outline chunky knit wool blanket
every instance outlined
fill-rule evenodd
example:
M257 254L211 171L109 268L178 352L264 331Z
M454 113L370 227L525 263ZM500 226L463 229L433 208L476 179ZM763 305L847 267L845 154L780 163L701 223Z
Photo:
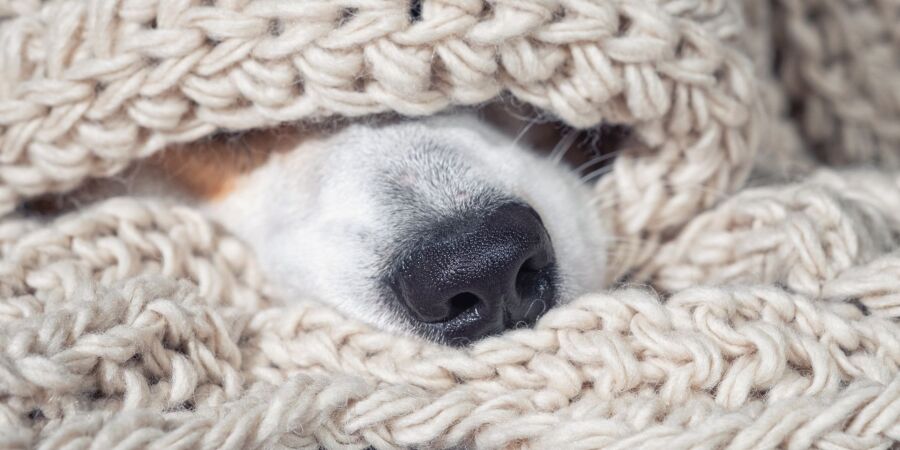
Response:
M0 0L0 400L0 448L88 449L133 448L534 448L768 448L889 449L900 441L900 119L900 1L810 0L73 0ZM291 122L392 111L415 117L500 96L514 96L581 128L605 122L629 126L640 144L623 152L596 188L596 204L612 222L616 236L608 292L592 293L549 312L534 328L509 332L463 350L382 334L307 299L278 297L244 245L188 207L145 199L115 198L52 218L25 217L18 208L28 198L72 189L91 177L113 176L134 161L174 143L190 142L221 130L237 131Z

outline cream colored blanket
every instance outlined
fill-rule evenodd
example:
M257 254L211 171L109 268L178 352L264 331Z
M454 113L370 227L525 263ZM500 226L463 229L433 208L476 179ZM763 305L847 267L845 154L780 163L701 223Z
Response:
M900 283L900 32L900 0L755 0L254 0L0 0L0 375L0 448L93 449L157 448L633 448L890 448L900 441ZM596 187L597 203L613 221L617 237L611 271L616 290L588 295L552 311L532 330L517 330L460 351L379 333L307 300L275 297L245 246L187 207L121 197L47 220L23 217L15 209L27 198L73 188L89 177L108 176L171 143L193 141L221 129L242 130L295 121L393 111L415 116L488 100L505 91L580 127L604 121L631 126L641 147L626 150ZM821 162L875 164L857 169L825 167Z

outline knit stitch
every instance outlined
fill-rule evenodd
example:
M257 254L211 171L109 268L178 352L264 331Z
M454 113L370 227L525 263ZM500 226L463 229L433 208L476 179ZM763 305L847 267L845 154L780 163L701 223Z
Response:
M818 163L880 160L888 168L897 160L900 61L897 57L900 1L614 0L423 0L416 15L409 0L215 0L0 0L0 382L0 448L453 448L891 448L900 438L900 176L887 170L827 168ZM375 331L310 300L278 298L246 246L191 208L153 199L115 198L50 219L23 217L14 210L29 197L72 189L89 178L109 176L172 143L190 142L223 130L238 131L300 121L392 111L416 117L492 99L507 94L584 128L603 121L629 126L637 138L596 186L594 206L612 221L616 242L609 269L618 288L585 296L551 311L532 329L514 330L461 350Z

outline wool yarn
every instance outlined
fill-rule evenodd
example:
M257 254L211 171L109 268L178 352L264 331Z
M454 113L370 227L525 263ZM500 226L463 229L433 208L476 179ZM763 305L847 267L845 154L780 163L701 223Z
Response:
M448 0L422 1L418 20L411 17L411 0L285 2L280 0L174 1L133 0L89 2L72 0L41 3L16 1L5 9L17 12L0 28L0 98L4 99L0 119L0 211L10 211L22 198L71 188L88 177L108 176L170 143L191 141L222 129L236 131L335 115L354 116L389 111L410 115L430 114L449 106L484 102L505 91L580 127L604 120L633 126L644 138L650 158L631 153L618 161L621 167L602 190L616 206L617 227L625 234L647 233L646 240L657 240L663 232L680 225L716 199L709 191L733 190L743 182L756 146L754 81L747 58L727 43L739 35L738 11L727 2L513 1ZM702 164L679 164L685 160L706 161Z
M896 81L899 71L882 46L859 46L853 35L885 42L895 38L896 1L574 0L277 1L273 0L8 0L0 1L0 302L0 448L567 448L890 448L900 441L900 177L888 170L827 168L816 161L854 161L876 154L890 167L892 128L890 82L880 86L862 75L847 76L844 98L815 82L817 66L852 73L851 65L881 57L880 73ZM215 132L389 111L416 116L493 98L505 91L574 125L589 126L604 120L632 127L640 147L626 150L596 187L596 204L611 221L618 238L610 268L614 279L629 281L608 292L590 294L552 310L532 329L515 330L462 350L374 331L308 299L283 300L268 284L245 246L195 210L160 200L120 197L47 219L22 216L14 210L26 198L73 188L88 178L108 176L173 142L189 142ZM810 49L834 47L839 36L855 51L829 58ZM818 119L837 125L838 141L821 138ZM853 113L846 98L877 112L878 121ZM776 48L797 58L775 71ZM790 11L783 20L769 21L776 11ZM843 33L812 32L839 26Z
M282 306L268 305L246 250L194 212L146 200L116 199L41 226L27 220L7 220L3 228L2 389L0 445L6 448L105 448L115 443L151 448L338 448L474 445L479 448L697 447L753 448L757 446L887 448L900 437L900 336L896 293L898 257L886 254L833 275L823 270L819 295L793 291L799 282L692 287L668 296L665 302L644 287L590 295L551 311L533 330L518 330L480 343L468 350L456 350L376 332L309 301ZM796 207L798 186L787 186L782 190L783 207ZM813 220L832 211L810 208L804 211ZM775 203L777 196L769 191L756 194ZM796 219L781 224L791 229Z
M896 169L900 164L900 70L900 3L893 1L877 1L870 4L848 1L816 1L786 0L772 2L773 32L779 37L777 50L779 62L778 76L792 105L794 118L810 149L824 160L832 164L875 163Z

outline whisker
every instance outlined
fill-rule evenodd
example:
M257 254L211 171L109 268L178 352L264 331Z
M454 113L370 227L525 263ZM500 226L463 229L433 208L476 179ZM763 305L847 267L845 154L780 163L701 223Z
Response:
M716 199L717 203L734 197L737 192L729 192L721 189L717 189L701 185L700 183L696 183L693 185L682 185L678 188L684 190L695 191L712 195ZM667 184L668 188L673 186L671 184Z
M635 243L643 243L647 242L647 239L636 236L631 237L619 236L610 236L605 238L604 236L603 241L609 243L626 243L630 244Z
M553 164L559 164L565 155L571 148L578 135L578 131L574 129L570 129L565 134L561 140L555 145L548 158Z
M618 155L622 151L616 151L594 157L579 166L574 171L579 174L597 164L613 158Z
M541 118L542 114L538 111L528 110L520 110L513 104L508 103L504 102L503 112L508 115L520 121L533 120L542 120Z
M580 180L583 183L588 183L593 181L610 172L614 169L614 165L608 165L610 166L605 166L590 172L581 177Z
M522 138L528 133L533 126L537 123L538 119L537 117L532 117L528 122L517 135L513 140L510 145L510 147L517 145Z
M701 183L697 183L693 185L683 185L679 186L679 189L692 190L711 194L718 200L724 200L732 197L733 193L723 190L709 187L701 185ZM607 205L600 205L605 208L614 206L623 200L617 197L611 199L600 196L596 196L588 202L591 207L596 207L601 200L613 200ZM667 186L671 187L671 184L666 183Z

